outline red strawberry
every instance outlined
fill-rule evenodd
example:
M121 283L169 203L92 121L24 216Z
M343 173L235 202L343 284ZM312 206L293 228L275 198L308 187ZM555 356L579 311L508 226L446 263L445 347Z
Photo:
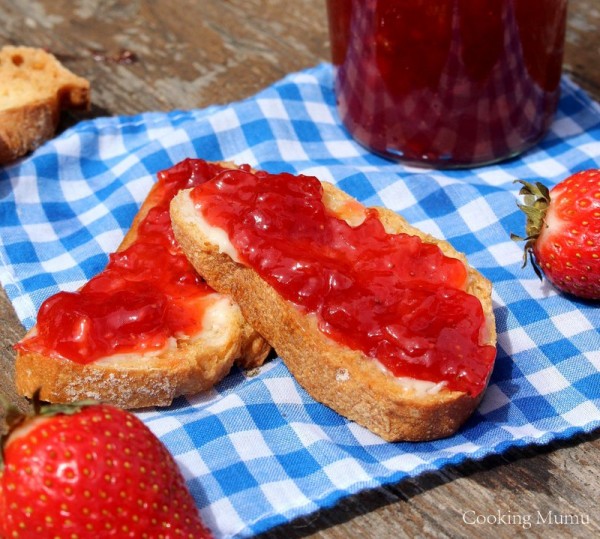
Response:
M540 182L533 184L518 179L523 186L520 191L524 198L524 203L518 206L527 214L526 239L512 234L513 239L525 241L524 267L529 257L536 272L541 279L542 274L560 290L582 298L600 300L600 169L592 169L576 173L559 183L550 191Z
M78 406L64 407L48 406L34 417L11 419L12 427L3 449L4 465L0 470L0 537L11 538L76 537L80 539L112 537L125 538L205 538L211 536L203 525L177 464L164 446L138 418L123 410L107 405L82 403Z

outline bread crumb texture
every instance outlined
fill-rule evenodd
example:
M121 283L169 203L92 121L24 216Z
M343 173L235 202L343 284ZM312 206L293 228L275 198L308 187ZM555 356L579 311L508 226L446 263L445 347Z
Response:
M73 109L86 110L90 109L90 83L86 79L76 75L67 69L51 54L40 48L5 46L0 51L0 164L11 162L36 148L55 134L61 110Z
M250 267L237 262L226 253L231 250L212 243L215 235L207 231L188 190L178 192L171 204L171 216L174 233L182 249L195 268L216 291L231 296L239 306L244 317L251 325L276 351L300 385L315 399L347 418L365 427L387 441L423 441L441 438L454 434L473 412L483 395L483 391L475 395L449 389L432 381L411 380L392 376L376 360L331 339L319 330L316 317L306 313L282 297ZM479 298L487 321L480 335L483 344L496 345L496 335L491 283L467 263L465 255L458 252L446 241L436 239L409 225L407 221L391 210L376 208L387 233L406 233L418 236L424 241L438 245L445 254L463 261L469 273L467 291ZM323 199L328 210L351 222L359 221L362 211L360 203L332 185L323 182ZM489 365L488 380L493 366Z

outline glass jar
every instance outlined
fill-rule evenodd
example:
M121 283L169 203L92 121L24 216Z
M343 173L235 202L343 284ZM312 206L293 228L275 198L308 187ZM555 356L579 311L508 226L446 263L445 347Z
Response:
M414 165L441 167L466 167L496 162L519 154L538 142L549 128L558 104L566 22L567 0L328 0L327 4L338 107L343 123L355 139L375 153Z

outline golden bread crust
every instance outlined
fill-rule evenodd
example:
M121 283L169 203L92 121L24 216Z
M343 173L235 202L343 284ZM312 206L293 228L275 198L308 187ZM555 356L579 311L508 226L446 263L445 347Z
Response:
M248 331L249 327L235 304L219 296L219 301L228 301L226 321L218 327L218 342L213 342L215 336L203 336L191 342L179 341L175 347L157 355L144 357L136 356L127 357L121 356L84 365L56 356L48 356L33 352L17 353L15 383L19 393L31 398L37 389L41 389L40 397L43 401L64 403L87 399L93 399L125 408L139 408L151 406L167 406L179 395L192 395L211 388L229 373L234 363L240 363L243 368L250 368L261 365L269 350L264 341L254 330Z
M90 109L90 85L87 80L74 74L62 66L56 58L42 49L27 47L4 46L0 51L0 164L8 163L35 149L55 134L61 110L72 109Z
M45 401L63 403L86 399L94 399L126 408L135 408L169 405L174 398L183 395L192 395L210 388L227 375L235 363L244 368L253 368L261 365L271 349L264 339L245 321L237 305L228 297L215 293L207 296L202 334L189 339L180 339L162 353L151 355L120 355L84 365L56 356L48 356L33 352L17 350L15 382L18 391L22 396L32 397L36 390L41 389L40 398ZM135 240L140 223L153 205L153 200L158 184L154 184L118 249L123 251ZM35 325L29 332L36 331Z
M436 393L419 394L405 388L392 376L384 371L377 362L358 351L352 350L331 340L319 330L314 316L306 316L292 304L281 297L250 268L235 262L208 239L195 217L195 210L188 191L182 191L172 200L171 209L173 229L183 251L198 271L215 290L230 295L239 306L245 318L275 349L296 379L312 397L330 407L342 415L364 426L388 441L416 441L436 439L453 434L471 414L481 399L483 392L474 397L462 392L442 389ZM487 318L486 343L496 345L496 334L491 298L491 283L471 267L469 273L469 291L480 299ZM454 256L466 262L465 257L457 252L446 242L432 238L411 226L400 215L385 209L377 209L388 232L406 232L420 236L423 240L438 244L448 256ZM329 209L343 206L346 201L357 207L358 203L330 184L324 184L324 202Z

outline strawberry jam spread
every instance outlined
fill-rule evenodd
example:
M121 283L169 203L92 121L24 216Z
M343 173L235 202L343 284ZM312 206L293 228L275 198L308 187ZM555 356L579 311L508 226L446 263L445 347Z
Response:
M169 202L181 188L189 188L206 181L221 171L222 167L199 160L188 159L169 169L158 174L158 180L147 201L151 208L139 224L135 241L125 249L111 254L106 268L76 292L61 292L47 299L42 305L38 314L36 333L17 344L16 348L22 352L36 352L48 355L58 355L83 365L117 353L140 353L162 350L172 337L179 338L196 335L202 328L202 316L208 295L214 292L196 273L179 248L173 236L169 212Z
M361 208L366 218L356 227L328 212L322 201L322 184L314 177L283 174L252 173L247 170L228 170L192 191L192 200L208 224L222 229L226 232L242 263L252 268L283 297L308 313L316 314L320 330L335 341L375 358L395 376L446 383L447 388L477 395L482 391L495 356L495 347L480 344L486 322L480 301L465 291L468 277L464 264L459 260L445 256L438 247L407 234L387 234L375 210Z

